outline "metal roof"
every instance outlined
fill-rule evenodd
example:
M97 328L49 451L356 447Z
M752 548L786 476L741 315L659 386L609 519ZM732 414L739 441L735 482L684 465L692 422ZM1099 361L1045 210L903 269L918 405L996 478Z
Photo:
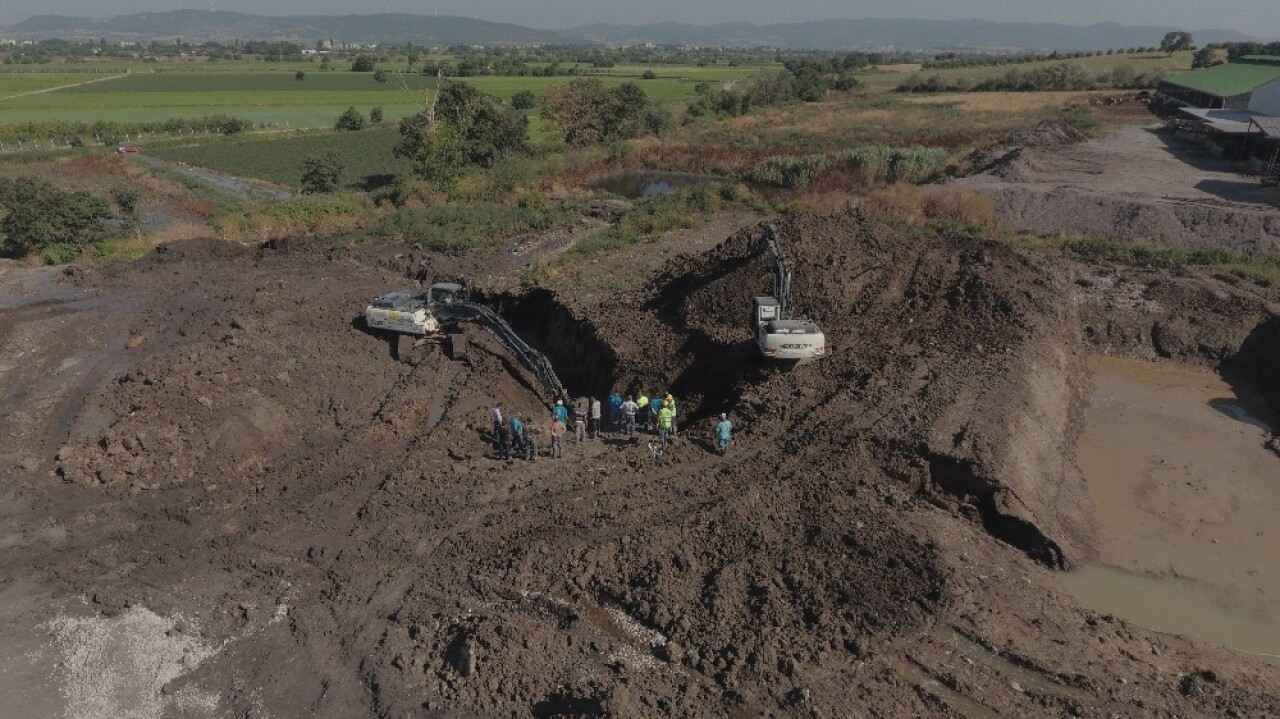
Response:
M1249 111L1243 110L1213 109L1184 107L1179 109L1181 113L1195 118L1203 122L1207 126L1217 131L1227 133L1245 133L1250 131L1253 115Z
M1228 98L1250 93L1257 88L1280 78L1280 65L1274 64L1230 63L1194 70L1166 78L1163 82L1222 98Z
M1253 124L1259 128L1266 137L1274 139L1280 139L1280 117L1262 116L1255 116L1252 120Z

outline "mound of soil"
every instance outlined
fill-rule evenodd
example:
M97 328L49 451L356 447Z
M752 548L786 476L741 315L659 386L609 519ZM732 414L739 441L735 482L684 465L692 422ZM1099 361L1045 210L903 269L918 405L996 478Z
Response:
M659 461L644 446L614 435L567 446L564 460L500 462L489 444L488 408L496 401L546 427L535 382L484 334L471 331L467 360L452 360L432 341L409 348L362 330L358 318L368 298L418 277L482 275L487 263L378 247L354 249L300 243L253 250L209 242L184 242L134 265L85 275L78 281L100 298L136 297L138 310L119 317L92 305L71 315L122 348L127 367L107 369L78 399L27 403L12 425L56 463L15 468L5 508L4 576L21 577L69 616L92 615L97 634L122 637L145 606L149 629L202 648L199 655L168 663L161 696L115 695L114 714L157 705L181 716L181 697L199 697L206 715L431 716L953 716L967 700L1009 716L1256 715L1276 710L1277 681L1247 664L1083 612L1061 597L1048 572L1088 554L1088 501L1070 459L1082 396L1080 311L1071 269L974 239L909 237L851 214L779 225L796 270L798 310L820 322L831 347L828 359L788 369L762 363L750 342L749 299L771 286L758 231L741 232L706 254L674 260L645 287L581 306L546 292L492 298L523 333L550 355L574 393L607 389L673 390L681 400L681 434ZM29 308L12 316L50 368L76 349L69 326L36 318ZM710 451L708 417L729 410L738 428L728 457ZM69 430L58 427L64 405L72 408Z

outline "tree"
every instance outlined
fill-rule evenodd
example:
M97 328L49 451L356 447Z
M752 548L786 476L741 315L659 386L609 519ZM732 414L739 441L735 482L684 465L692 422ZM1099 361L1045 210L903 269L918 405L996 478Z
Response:
M77 249L103 241L108 235L108 222L113 216L108 201L84 191L64 192L45 182L29 178L0 179L0 253L11 256L21 256L57 245Z
M1199 50L1194 54L1192 68L1203 68L1225 63L1228 61L1228 50L1224 48L1210 45Z
M373 72L376 68L375 58L363 54L356 57L353 61L351 68L351 72Z
M1171 31L1165 35L1160 44L1160 51L1170 55L1177 51L1190 50L1194 49L1192 33L1183 31Z
M388 78L387 73L383 70L379 69L374 72L373 76L374 80L380 83L384 83L388 82Z
M330 194L336 191L340 186L345 166L338 154L333 151L328 151L320 155L307 156L300 165L302 194Z
M645 70L642 74L642 79L647 80L653 80L657 79L657 75L655 71L651 70Z
M578 78L564 85L548 88L543 101L543 117L556 123L564 130L566 143L577 146L632 138L647 133L657 134L669 123L669 119L654 105L639 86L630 82L614 88L608 88L597 78Z
M306 75L305 71L301 70L295 71L295 80L300 81L304 80Z
M369 122L372 124L382 124L384 117L383 109L380 105L371 109L369 116Z
M536 96L531 90L525 89L517 92L512 96L511 105L513 109L521 110L532 109L536 103Z
M351 105L338 119L335 124L335 129L341 131L355 131L363 129L365 125L365 117Z
M423 115L419 114L401 120L401 140L394 151L396 156L410 158L413 162L415 175L427 181L439 190L450 191L467 167L467 155L462 139L449 121L439 121L429 124Z

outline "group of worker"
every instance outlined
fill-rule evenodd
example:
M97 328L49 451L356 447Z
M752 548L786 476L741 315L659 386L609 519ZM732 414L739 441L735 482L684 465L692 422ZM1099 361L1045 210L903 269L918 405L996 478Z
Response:
M617 392L608 396L609 428L629 439L636 439L640 425L647 431L657 431L659 451L665 451L668 441L677 433L677 403L672 394L649 396L643 393L627 395L625 399ZM599 399L583 397L569 404L561 398L551 407L547 432L550 458L562 458L564 453L564 439L571 429L577 443L585 442L587 438L598 438L604 432L602 403ZM491 409L492 440L499 459L511 460L514 454L529 460L537 460L542 430L527 418L512 414L507 417L500 402ZM723 454L731 441L732 425L725 414L721 414L713 434L717 450Z

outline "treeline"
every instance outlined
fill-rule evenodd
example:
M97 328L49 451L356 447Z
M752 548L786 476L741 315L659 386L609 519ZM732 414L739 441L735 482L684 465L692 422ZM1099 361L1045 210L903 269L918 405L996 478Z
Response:
M5 65L49 64L56 60L75 63L99 59L144 59L173 58L189 55L225 60L240 59L247 56L258 57L267 62L300 61L304 59L303 46L290 42L248 41L242 43L238 41L229 44L215 42L189 43L177 38L171 42L154 41L127 45L111 44L103 38L96 41L74 42L61 39L45 39L32 44L12 48L1 57Z
M726 117L740 116L755 108L776 106L797 102L817 102L823 100L830 90L849 91L857 88L860 83L853 73L868 66L872 56L860 53L842 56L826 57L805 56L788 58L784 62L784 71L740 82L727 89L700 82L695 88L698 97L686 108L686 115L691 118L707 116Z
M1165 74L1161 69L1140 73L1131 65L1123 64L1111 70L1095 74L1079 63L1065 62L1053 65L1028 69L1014 68L1002 74L988 78L946 77L939 75L913 75L897 87L898 92L945 92L1000 91L1028 92L1037 91L1080 91L1110 89L1148 89L1156 87Z
M1069 60L1105 56L1158 53L1159 48L1153 47L1138 47L1088 52L1055 52L1044 54L996 55L968 55L953 53L942 53L922 62L922 70L937 70L976 67L1002 66L1061 60Z
M1261 55L1280 56L1280 42L1265 43L1249 42L1235 42L1231 43L1215 43L1207 45L1196 52L1193 61L1193 68L1201 68L1235 61L1244 56Z
M91 141L112 145L121 140L144 134L214 133L230 135L238 134L249 128L250 124L242 118L223 115L212 115L195 118L185 118L177 117L155 122L70 121L29 122L0 125L0 142L23 142L35 140L52 140L62 142L69 146L81 146Z

